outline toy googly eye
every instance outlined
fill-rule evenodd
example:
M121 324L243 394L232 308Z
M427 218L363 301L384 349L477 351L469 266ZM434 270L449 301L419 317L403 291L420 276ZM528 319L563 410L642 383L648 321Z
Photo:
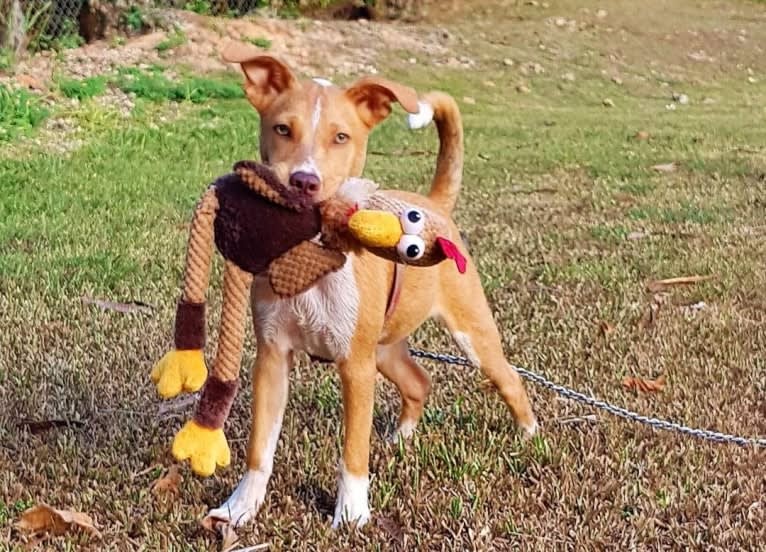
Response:
M400 221L404 234L412 234L416 235L421 233L425 224L425 217L422 211L418 209L409 209L404 211L400 217Z
M412 235L404 235L399 241L397 245L397 250L401 258L405 261L414 261L420 259L425 254L425 243L420 237Z

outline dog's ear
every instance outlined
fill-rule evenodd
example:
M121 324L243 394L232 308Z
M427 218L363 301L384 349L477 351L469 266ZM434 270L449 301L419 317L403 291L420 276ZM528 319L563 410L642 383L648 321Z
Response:
M418 113L419 109L417 94L414 89L392 81L377 77L364 77L351 85L345 92L355 105L362 121L371 128L376 125L391 113L391 102L398 101L408 113Z
M246 78L245 89L246 96L253 106L260 112L266 109L277 96L297 83L297 79L286 65L277 58L261 54L256 50L243 43L232 41L224 48L221 54L224 61L232 63L239 63Z

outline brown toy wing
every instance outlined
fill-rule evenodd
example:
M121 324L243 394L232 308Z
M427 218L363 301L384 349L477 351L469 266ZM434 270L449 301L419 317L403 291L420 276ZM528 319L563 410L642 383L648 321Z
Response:
M345 264L346 256L338 250L329 249L312 241L305 241L291 249L275 260L270 264L268 272L270 284L274 292L282 298L288 298L299 294L308 289L322 277L341 268Z

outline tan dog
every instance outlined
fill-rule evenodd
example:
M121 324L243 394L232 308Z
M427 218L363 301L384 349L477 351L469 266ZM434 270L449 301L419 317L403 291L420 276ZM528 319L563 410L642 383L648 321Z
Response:
M431 316L444 322L460 349L494 383L518 423L529 436L538 428L521 379L504 357L500 336L483 293L477 269L469 257L466 274L460 274L453 263L443 263L431 268L403 267L369 253L350 256L344 267L320 281L314 288L292 299L280 300L272 292L267 281L255 279L252 297L257 350L253 373L252 425L247 452L247 471L231 498L208 515L240 525L250 520L264 501L288 395L288 376L296 351L336 362L342 383L344 439L333 528L346 521L366 522L370 515L368 503L368 466L376 374L378 370L398 387L403 402L396 437L410 437L421 415L431 386L429 375L409 356L407 337ZM432 92L419 101L414 89L376 77L364 78L344 89L321 80L299 81L285 64L272 57L261 55L241 43L227 46L223 59L240 64L245 77L246 96L261 116L260 150L263 162L270 164L280 177L318 201L333 196L346 178L360 175L365 164L367 139L372 128L390 114L392 102L397 101L410 113L410 127L422 127L435 120L440 139L440 150L429 198L401 191L402 199L450 217L461 185L463 158L462 123L457 105L449 95ZM468 258L455 224L450 221L450 238Z

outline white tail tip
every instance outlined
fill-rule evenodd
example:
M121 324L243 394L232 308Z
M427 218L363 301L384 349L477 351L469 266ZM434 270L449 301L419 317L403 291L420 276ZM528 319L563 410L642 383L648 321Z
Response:
M433 119L434 113L433 108L429 103L420 101L422 102L418 102L419 108L419 112L415 114L408 114L408 125L410 129L420 129L426 127Z

